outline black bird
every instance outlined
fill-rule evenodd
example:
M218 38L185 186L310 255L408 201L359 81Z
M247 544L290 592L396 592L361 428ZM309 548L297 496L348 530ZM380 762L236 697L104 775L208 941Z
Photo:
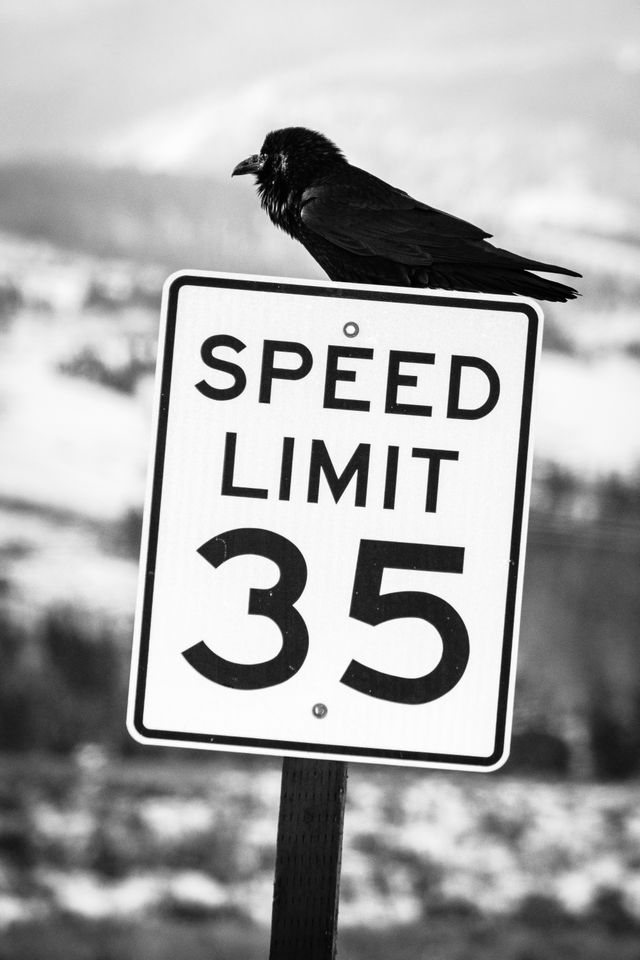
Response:
M322 134L302 127L291 127L269 132L259 153L239 163L231 175L254 174L261 203L274 224L302 243L333 281L396 285L499 294L519 294L562 303L579 295L571 286L537 276L532 270L578 277L582 275L566 268L521 257L486 242L491 234L465 221L423 203L365 171L349 164L340 149Z

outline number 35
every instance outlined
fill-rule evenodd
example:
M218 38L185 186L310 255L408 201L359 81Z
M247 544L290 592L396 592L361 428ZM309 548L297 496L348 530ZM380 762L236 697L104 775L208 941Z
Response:
M404 591L380 594L384 568L463 573L464 547L371 540L361 540L354 578L350 617L373 626L400 618L420 618L435 627L442 640L442 656L436 667L424 676L408 678L382 672L352 659L339 682L365 695L401 704L425 704L444 696L461 680L469 659L469 639L465 624L455 609L442 598L426 592ZM306 586L307 568L303 555L291 541L272 531L256 528L239 528L222 533L204 543L197 552L215 568L234 557L250 554L264 557L276 563L280 571L279 581L269 589L250 588L248 614L268 617L276 624L282 635L282 648L272 659L259 663L237 663L220 657L202 641L182 652L185 659L201 675L211 681L234 689L255 690L283 683L296 674L305 661L310 643L306 623L295 606Z

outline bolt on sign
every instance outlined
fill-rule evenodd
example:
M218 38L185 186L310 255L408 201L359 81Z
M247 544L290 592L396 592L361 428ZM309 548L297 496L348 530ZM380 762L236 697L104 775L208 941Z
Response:
M205 273L178 273L165 284L156 402L156 429L145 524L129 712L129 731L141 742L236 751L475 770L496 769L508 755L530 474L532 391L542 325L538 306L523 299Z

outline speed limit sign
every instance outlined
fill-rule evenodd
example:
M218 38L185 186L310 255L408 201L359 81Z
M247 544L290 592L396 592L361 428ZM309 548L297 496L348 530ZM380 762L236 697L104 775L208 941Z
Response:
M531 453L530 429L533 379L541 332L540 310L529 300L206 273L179 273L165 284L157 379L156 426L145 521L128 722L131 735L145 743L434 767L492 770L506 760L510 730Z

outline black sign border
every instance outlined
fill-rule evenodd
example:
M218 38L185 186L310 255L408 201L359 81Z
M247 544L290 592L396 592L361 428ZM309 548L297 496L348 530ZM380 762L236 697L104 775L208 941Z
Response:
M371 290L334 284L326 286L234 276L202 275L183 273L170 280L167 291L165 339L162 368L157 440L155 452L140 630L139 653L132 727L144 742L173 741L177 745L198 745L243 748L281 754L291 753L320 754L342 757L366 758L371 762L385 759L407 764L494 767L507 759L506 728L513 645L517 588L522 549L522 528L529 447L533 388L539 321L539 315L534 306L522 301L493 300L411 293L391 289ZM506 601L495 742L491 756L485 757L406 751L202 734L150 729L143 722L158 535L179 291L186 286L200 286L274 293L417 304L524 314L528 321L524 379Z

